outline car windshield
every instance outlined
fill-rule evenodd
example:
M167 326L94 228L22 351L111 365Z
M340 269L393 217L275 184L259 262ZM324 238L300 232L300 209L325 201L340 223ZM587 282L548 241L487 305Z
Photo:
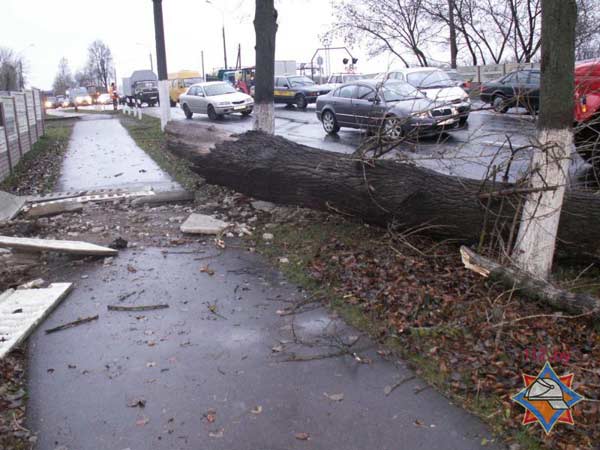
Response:
M226 83L219 83L217 84L203 86L207 96L214 96L233 93L237 92L230 84Z
M310 78L302 76L299 76L295 77L289 77L288 79L288 83L289 81L291 87L300 86L308 86L316 84L310 79Z
M423 71L411 73L407 75L407 81L412 85L419 88L436 88L451 87L453 83L448 74L440 70L433 71Z
M187 78L182 80L185 87L189 87L193 85L194 84L199 83L205 81L201 78Z
M381 87L380 94L386 102L390 102L403 100L418 99L424 98L424 95L419 92L415 87L407 83L398 81L391 82L387 82Z
M137 87L140 88L152 88L156 86L156 82L152 81L145 81L137 83Z

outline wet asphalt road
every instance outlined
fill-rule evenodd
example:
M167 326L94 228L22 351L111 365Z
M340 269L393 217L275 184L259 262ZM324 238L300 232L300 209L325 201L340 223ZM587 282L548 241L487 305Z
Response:
M469 119L468 126L463 129L444 134L438 137L426 138L416 142L405 142L398 147L398 151L409 157L419 165L442 173L481 180L486 178L490 167L495 165L499 168L497 179L501 179L510 158L510 146L516 147L525 146L534 141L535 125L532 117L526 114L521 109L512 108L508 114L500 114L484 109L483 105L476 101ZM365 133L358 130L343 128L335 135L327 135L316 116L315 105L310 105L305 111L283 105L275 105L276 133L298 143L335 152L353 153L367 137ZM243 117L237 114L226 116L217 122L211 122L206 115L195 114L192 120L197 122L214 124L228 132L239 133L252 129L253 116ZM518 176L527 172L530 155L529 151L525 150L517 153L509 171L509 178L514 180ZM572 173L585 170L583 160L575 153L572 168ZM171 108L172 120L186 120L182 110L176 107ZM159 107L144 108L142 112L160 118ZM399 152L392 152L389 156L393 157Z
M304 301L306 296L256 254L244 251L238 242L227 241L227 250L218 253L210 239L167 249L147 248L122 250L109 266L99 260L75 266L63 265L50 274L49 282L74 282L74 290L30 337L28 356L28 428L38 435L37 450L172 450L176 449L271 450L304 449L342 450L377 449L440 449L465 450L481 448L482 438L491 439L491 432L482 422L454 405L418 378L410 379L386 396L383 389L413 375L401 361L380 357L375 344L321 307L286 315L279 314ZM65 169L79 160L79 153L106 161L87 173L88 189L110 180L125 166L111 151L129 144L119 130L108 147L98 132L114 125L112 120L95 119L77 123L75 137L82 140L76 151L66 152ZM167 303L170 308L143 312L111 312L106 305L147 305ZM98 321L47 335L43 330L97 313ZM350 355L299 362L285 360L338 353L341 348L357 354L363 362ZM151 159L138 148L129 148L143 167L152 167ZM64 187L79 174L66 170ZM198 270L208 263L215 274L211 276ZM154 174L153 180L168 180L166 174ZM296 439L297 433L307 433L308 441ZM487 443L486 449L501 448Z
M79 450L222 449L226 450L297 449L357 450L362 449L449 449L464 450L480 448L482 439L493 437L484 425L431 389L415 392L426 385L420 379L409 380L386 397L384 388L412 375L402 362L385 360L376 353L377 346L321 308L295 315L281 316L276 313L304 299L303 294L255 255L231 248L219 257L198 262L194 259L216 253L214 248L199 245L193 248L170 249L179 253L162 255L161 249L123 250L112 266L105 267L100 260L91 267L64 272L60 280L76 282L74 291L30 338L29 393L29 427L39 433L38 450L66 449ZM340 350L334 342L351 343L360 338L351 348L362 358L371 358L372 364L361 364L350 356L302 362L284 362L288 357L326 354ZM169 309L136 313L106 311L109 304L142 305L168 303ZM97 322L45 336L43 330L81 317L100 314ZM216 274L212 277L197 270L208 261ZM309 433L310 441L297 440L295 433ZM141 399L145 400L145 408L127 406ZM343 394L343 400L331 400L326 395ZM134 292L132 296L120 303L118 297ZM214 423L206 418L215 411ZM136 274L127 270L128 265L137 269ZM216 304L216 316L208 307Z

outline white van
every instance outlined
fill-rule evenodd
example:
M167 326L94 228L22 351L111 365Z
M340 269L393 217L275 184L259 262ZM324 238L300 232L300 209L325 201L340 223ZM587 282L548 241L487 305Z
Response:
M471 102L469 96L464 89L458 87L446 72L441 69L426 67L393 70L386 73L380 74L378 78L385 80L400 80L406 82L412 85L432 100L447 104L457 109L460 116L460 125L466 124L471 108Z

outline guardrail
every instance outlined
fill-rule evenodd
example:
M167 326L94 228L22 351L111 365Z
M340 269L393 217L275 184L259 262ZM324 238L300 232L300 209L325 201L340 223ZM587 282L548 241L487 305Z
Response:
M45 132L44 114L42 100L41 91L35 88L21 92L0 92L0 182L12 174L21 158L30 151L38 140Z

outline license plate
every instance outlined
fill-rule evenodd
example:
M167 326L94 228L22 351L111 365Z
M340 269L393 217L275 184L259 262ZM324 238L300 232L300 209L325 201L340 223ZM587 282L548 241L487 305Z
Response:
M275 90L274 93L275 96L284 96L282 97L289 96L294 96L294 93L289 91L281 90Z
M232 109L237 110L242 110L246 108L245 106L236 106Z
M442 126L454 124L456 121L456 119L448 119L438 123L438 125Z

